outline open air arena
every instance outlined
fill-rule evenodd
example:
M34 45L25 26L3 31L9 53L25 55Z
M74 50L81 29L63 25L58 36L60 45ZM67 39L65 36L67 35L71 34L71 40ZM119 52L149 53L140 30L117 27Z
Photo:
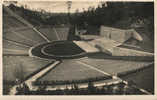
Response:
M129 94L154 94L154 55L152 50L145 50L144 48L140 49L135 49L133 50L149 51L149 53L153 55L148 57L144 56L111 56L110 54L101 52L91 53L86 52L86 48L84 47L78 46L77 42L68 41L69 32L70 28L69 26L35 26L30 23L21 16L19 16L17 12L13 12L8 6L3 5L3 90L3 94L11 94L9 95L22 94L61 94L66 95L68 94L73 95L71 91L75 91L74 95L82 94L80 95L87 95L92 94L92 92L87 92L91 84L97 92L94 92L93 94ZM28 87L24 90L30 91L26 93L18 91L18 88L26 85ZM149 44L150 39L143 34L142 36L145 41L141 45L145 44ZM116 48L122 48L126 47L126 45L121 45ZM121 90L117 90L117 88L121 88ZM111 90L104 90L109 88ZM38 90L41 93L37 93Z

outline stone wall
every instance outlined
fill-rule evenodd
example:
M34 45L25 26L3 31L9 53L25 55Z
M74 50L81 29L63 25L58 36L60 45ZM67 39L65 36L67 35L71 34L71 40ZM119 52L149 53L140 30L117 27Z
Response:
M132 33L130 32L126 32L126 30L122 30L117 28L113 28L109 27L101 26L100 31L100 35L105 37L116 41L119 42L123 43L125 41L129 39L132 35Z
M152 53L145 52L131 49L123 48L118 47L114 47L114 49L113 47L111 51L113 56L154 56L154 54Z
M102 26L100 28L100 36L103 36L109 39L115 40L115 41L123 43L124 42L130 38L132 37L139 41L142 41L143 39L140 34L135 31L134 29L124 30L116 28Z

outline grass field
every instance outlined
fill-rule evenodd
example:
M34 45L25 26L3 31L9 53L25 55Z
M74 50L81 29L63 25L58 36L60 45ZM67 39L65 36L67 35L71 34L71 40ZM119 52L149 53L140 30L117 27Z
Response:
M43 67L44 67L48 64L51 63L51 60L46 60L29 57L15 56L3 56L3 79L6 80L11 81L15 81L16 77L18 77L20 75L24 77L24 78L28 76L34 72L38 70Z
M62 41L58 42L59 41L55 42L52 44L47 45L45 49L44 48L44 52L51 55L62 56L70 56L80 54L84 52L84 50L83 50L74 43L69 41Z

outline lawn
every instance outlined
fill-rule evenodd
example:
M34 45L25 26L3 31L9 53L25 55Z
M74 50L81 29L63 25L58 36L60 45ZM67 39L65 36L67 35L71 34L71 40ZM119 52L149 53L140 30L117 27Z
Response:
M79 54L85 52L84 50L83 50L74 43L70 41L55 41L57 42L52 42L52 44L46 45L44 49L43 49L45 53L52 55L59 56L70 56Z

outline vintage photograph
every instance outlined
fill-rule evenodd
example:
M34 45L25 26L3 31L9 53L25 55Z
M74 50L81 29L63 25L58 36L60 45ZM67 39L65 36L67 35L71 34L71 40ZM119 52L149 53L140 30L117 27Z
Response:
M155 88L154 77L154 2L112 1L44 1L26 1L20 0L18 1L3 1L2 10L2 24L3 28L2 37L3 54L2 59L3 64L2 68L3 78L3 95L79 95L150 95L154 95Z

